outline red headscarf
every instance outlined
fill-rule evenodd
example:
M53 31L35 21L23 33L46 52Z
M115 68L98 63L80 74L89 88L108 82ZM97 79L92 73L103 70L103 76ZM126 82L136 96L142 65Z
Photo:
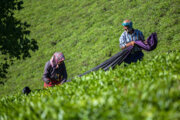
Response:
M64 55L60 52L55 52L51 59L50 58L50 63L52 67L55 67L58 63L59 62L66 60L65 59Z

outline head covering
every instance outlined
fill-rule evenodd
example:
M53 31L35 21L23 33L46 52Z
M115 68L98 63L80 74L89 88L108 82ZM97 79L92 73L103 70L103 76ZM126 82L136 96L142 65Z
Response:
M55 67L58 63L59 62L66 60L65 59L64 55L60 52L55 52L51 59L50 58L50 63L52 67Z
M133 23L131 22L133 21L128 20L124 20L122 24L125 28L130 27L128 28L132 28Z

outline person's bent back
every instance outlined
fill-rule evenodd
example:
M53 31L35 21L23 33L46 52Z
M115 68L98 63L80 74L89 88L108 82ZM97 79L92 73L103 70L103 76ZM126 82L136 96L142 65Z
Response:
M44 87L46 87L44 88L49 87L62 84L63 83L67 80L67 74L65 65L64 61L65 59L64 55L60 52L58 52L54 53L54 54L50 60L50 61L47 62L44 69L43 78L42 78L44 82Z

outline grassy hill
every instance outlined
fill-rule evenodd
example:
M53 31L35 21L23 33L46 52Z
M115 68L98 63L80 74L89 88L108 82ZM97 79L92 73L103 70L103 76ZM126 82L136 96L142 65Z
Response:
M24 9L16 12L15 16L23 21L25 21L32 26L28 29L32 32L29 37L37 40L39 47L39 51L32 53L32 57L25 60L17 61L10 67L7 80L4 86L0 86L0 96L14 95L8 98L4 97L1 100L1 106L5 105L4 103L9 106L8 111L12 112L10 109L21 108L13 112L12 116L6 113L12 117L21 110L26 109L32 109L27 106L33 105L35 101L42 104L47 100L49 107L53 98L67 113L71 114L70 107L73 111L77 110L82 112L72 114L72 118L82 118L84 117L76 117L85 114L85 117L92 115L104 107L104 104L96 109L88 113L84 113L82 107L89 103L89 107L85 107L85 112L92 108L93 105L104 99L106 103L111 98L118 103L119 99L122 103L118 105L116 104L115 112L111 112L112 116L117 114L116 112L120 110L123 113L118 116L126 119L130 119L134 117L140 117L145 118L152 115L154 111L159 111L155 116L160 113L161 117L169 115L177 116L176 111L177 110L176 105L179 109L179 102L177 102L177 94L179 94L179 76L176 71L180 69L177 63L180 59L171 56L179 56L178 52L173 53L169 58L167 53L176 49L179 49L180 43L180 27L179 20L180 18L179 11L180 0L153 0L149 1L139 0L134 1L132 0L91 0L87 1L83 0L70 0L66 1L62 0L24 0ZM157 32L159 41L157 49L151 52L145 52L145 57L142 63L134 64L124 68L121 66L115 70L107 73L101 72L94 73L86 77L82 78L83 83L81 84L81 78L77 78L74 82L66 84L61 87L57 87L40 92L34 93L29 97L23 96L21 99L21 91L25 86L29 86L32 89L39 89L43 88L43 82L41 79L45 63L49 60L55 51L59 51L63 52L66 58L65 64L67 68L68 76L70 78L82 73L99 64L113 55L120 51L119 44L119 38L123 30L121 24L124 19L128 19L132 20L135 28L141 30L144 34L146 39L152 32ZM152 107L147 104L152 99L160 95L162 98L162 102L158 103L158 97L155 101L152 101L153 106L157 104L167 104L171 106L160 108ZM97 97L95 94L98 88L100 92L98 100L94 99L95 103L88 102L93 101L93 97ZM161 65L167 65L170 58L171 66L168 71ZM135 70L139 75L148 77L147 79L134 77L132 75L136 75ZM137 115L135 112L130 118L124 116L123 114L128 115L136 111L136 107L138 107ZM87 85L91 86L92 93L88 94L86 90ZM54 116L61 114L55 103L53 106L57 109ZM154 94L148 96L152 91L147 89L151 86L156 86L151 90L154 90ZM137 101L142 101L140 97L140 93L144 96L145 102L142 103ZM113 109L112 104L111 106L103 109L107 112ZM162 94L157 92L161 90L160 84L163 84L162 91L164 91ZM168 83L173 81L173 84L167 90ZM155 57L154 62L147 64L150 60ZM66 104L60 103L67 98L70 99L64 103ZM151 75L156 73L157 73L151 81ZM125 103L123 104L122 100L127 100L127 107ZM168 104L164 102L169 99L171 100ZM137 86L138 92L135 92L137 84L142 87ZM103 112L94 117L102 116ZM76 94L76 89L82 92ZM114 88L120 87L117 92ZM173 92L172 97L170 89L172 88ZM67 93L62 91L69 89ZM122 97L118 98L118 92ZM133 109L128 110L129 107L134 107ZM22 112L22 120L25 114ZM145 113L141 112L144 107ZM125 72L127 71L132 72L132 74ZM156 57L160 58L156 62ZM105 75L109 73L109 78ZM163 75L167 75L162 79L162 75ZM4 112L5 108L3 107L2 111ZM104 81L107 84L103 84L103 79ZM98 86L102 81L102 85ZM173 90L177 90L175 94ZM106 92L110 90L110 94ZM53 95L52 99L49 95ZM147 111L151 108L151 112ZM150 68L154 66L157 68ZM116 79L117 83L113 81ZM113 84L109 83L110 80ZM22 107L19 106L23 103ZM123 111L123 107L126 111ZM67 118L71 118L65 115ZM37 111L34 112L36 115Z

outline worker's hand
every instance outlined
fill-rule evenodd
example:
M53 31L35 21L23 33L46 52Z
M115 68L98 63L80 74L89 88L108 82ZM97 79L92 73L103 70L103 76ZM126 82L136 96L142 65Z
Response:
M135 43L135 42L136 41L132 41L130 42L133 47Z
M128 43L123 47L120 49L123 49L130 46L134 46L135 42L136 41L132 41Z
M51 81L48 77L48 79L47 83L48 85Z
M148 45L147 40L145 40L144 43L145 44L147 45L147 43Z
M61 84L65 83L66 81L66 79L63 79L61 82Z

